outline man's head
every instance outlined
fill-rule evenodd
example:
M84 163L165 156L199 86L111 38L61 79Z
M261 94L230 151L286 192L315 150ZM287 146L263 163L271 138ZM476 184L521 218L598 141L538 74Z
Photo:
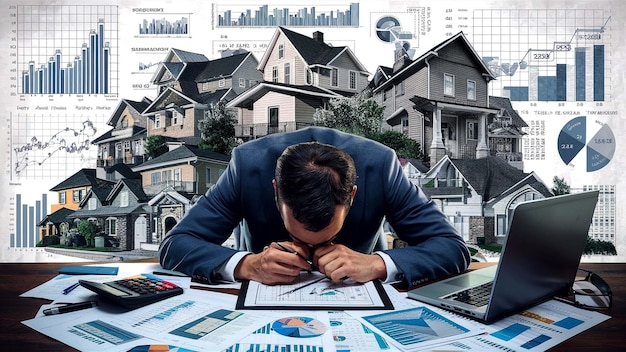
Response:
M320 233L321 237L327 237L334 236L341 228L346 217L356 191L356 172L353 159L345 152L333 146L314 142L293 145L287 148L278 159L275 174L275 188L277 204L288 231L296 238L310 244L317 244L303 238L315 233ZM329 238L319 238L325 240Z

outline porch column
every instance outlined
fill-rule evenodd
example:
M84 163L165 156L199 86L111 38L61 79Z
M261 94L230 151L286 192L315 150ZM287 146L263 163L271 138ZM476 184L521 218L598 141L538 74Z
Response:
M445 146L443 140L441 129L441 113L442 109L438 104L433 111L433 139L430 146L430 161L431 165L435 164L445 156Z
M478 144L476 150L476 159L485 158L489 156L490 152L489 147L487 141L487 115L488 114L484 113L480 115L479 126L479 137Z

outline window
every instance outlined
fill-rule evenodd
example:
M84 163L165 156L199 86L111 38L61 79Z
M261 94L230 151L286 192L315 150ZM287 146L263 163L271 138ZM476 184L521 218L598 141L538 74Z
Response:
M277 83L278 81L278 68L277 66L273 66L272 69L272 82Z
M331 86L336 87L338 84L338 69L336 68L332 68L331 73Z
M284 83L288 84L291 83L290 80L290 63L285 63L284 66Z
M173 111L172 114L172 125L177 125L182 124L182 115L176 111Z
M307 69L306 74L306 84L312 84L312 73L310 69Z
M79 203L81 201L82 195L82 190L73 190L73 202L75 203Z
M448 74L444 74L444 95L454 97L455 95L455 79L454 75Z
M226 80L223 78L218 81L218 85L220 88L225 87L226 83Z
M161 181L161 173L157 172L155 172L151 174L151 185L156 185L160 183Z
M208 91L209 89L209 83L207 82L203 82L202 85L202 91Z
M505 236L507 233L507 225L506 216L504 215L501 214L497 215L497 236Z
M468 80L467 83L467 99L470 100L476 100L476 82L472 80Z
M278 58L280 59L284 58L284 46L283 44L279 44L278 49Z
M174 170L174 181L181 181L182 179L182 170L181 168L177 168L175 169Z
M470 140L477 140L478 138L478 123L475 121L468 121L467 124L467 139Z
M88 201L88 210L96 210L97 208L97 199L94 197L90 197L90 199Z
M112 217L111 218L107 218L105 221L104 228L105 234L111 236L115 236L117 235L116 230L116 223L117 219Z
M123 190L125 191L121 191L119 196L120 202L120 207L127 207L129 204L129 194L127 190Z
M137 140L134 142L134 146L135 150L134 151L135 155L143 155L144 153L143 145L142 140Z
M276 133L278 132L279 120L279 108L277 107L270 107L268 111L268 133Z
M120 124L122 128L126 128L129 127L129 120L127 116L124 116L122 119Z
M206 185L208 185L212 184L211 179L211 168L207 167L206 170L206 174L205 181Z
M349 74L349 88L352 89L357 89L357 75L355 71L350 71Z
M238 83L239 81L239 87L244 88L245 88L246 82L245 78L239 78Z
M66 202L66 195L65 191L63 191L58 193L59 195L59 203L61 204L65 204Z
M161 118L163 117L159 114L157 114L156 116L155 114L155 118L154 127L157 128L161 128L161 122L162 124Z
M161 180L164 181L168 181L172 180L172 171L170 170L164 170L163 172L162 170Z

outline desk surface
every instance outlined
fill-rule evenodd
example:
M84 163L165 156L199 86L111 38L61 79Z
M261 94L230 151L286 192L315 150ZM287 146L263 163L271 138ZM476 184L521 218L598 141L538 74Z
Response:
M0 341L4 350L45 351L74 351L74 349L42 334L22 324L21 321L32 318L36 313L41 305L49 302L48 300L18 297L23 293L49 280L58 274L58 268L68 264L56 263L0 263L0 301L2 305L2 314L0 314ZM613 307L607 312L612 318L558 345L549 351L623 351L623 330L626 325L626 263L612 264L585 264L580 267L596 272L609 283L613 292ZM476 263L471 265L470 269L485 265Z

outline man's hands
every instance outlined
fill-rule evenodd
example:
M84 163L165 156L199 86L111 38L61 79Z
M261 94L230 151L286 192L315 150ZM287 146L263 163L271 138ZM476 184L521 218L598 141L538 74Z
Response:
M358 282L368 282L377 279L386 280L387 272L384 261L379 255L373 254L370 255L357 252L343 245L337 244L332 244L315 249L313 261L318 267L320 272L324 274L333 281L338 282L347 277Z
M246 279L255 281L270 285L278 284L291 283L295 281L301 270L310 270L311 266L303 259L297 255L286 251L281 248L275 242L266 247L262 252L245 256L239 263L235 269L234 275L236 279ZM282 242L281 244L288 248L299 251L303 254L302 249L289 242Z
M257 281L268 285L290 283L295 281L301 270L310 270L311 266L301 257L309 258L309 247L294 242L280 242L284 246L298 252L301 256L286 251L275 243L265 248L263 252L245 256L239 263L234 273L236 279L247 279ZM354 251L343 245L332 244L314 249L313 263L318 267L320 272L329 277L332 281L338 282L346 276L358 282L366 282L376 279L386 280L386 267L382 258L375 254L369 255Z

